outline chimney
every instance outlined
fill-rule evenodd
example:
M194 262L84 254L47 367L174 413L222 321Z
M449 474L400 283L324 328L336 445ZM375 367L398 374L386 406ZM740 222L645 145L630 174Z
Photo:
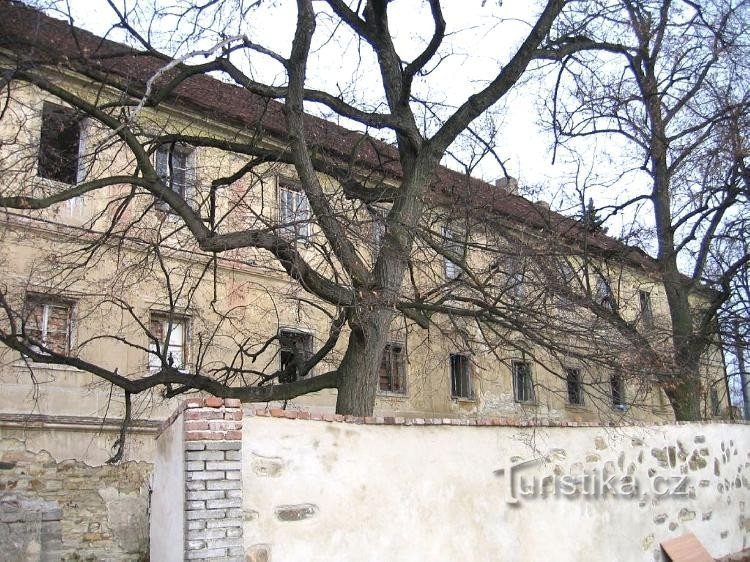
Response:
M518 183L517 179L509 176L498 178L495 182L495 186L508 194L517 195L518 191Z

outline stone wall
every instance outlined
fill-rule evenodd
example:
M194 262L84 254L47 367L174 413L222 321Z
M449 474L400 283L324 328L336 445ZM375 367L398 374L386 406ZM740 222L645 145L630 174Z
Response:
M597 427L592 424L520 425L510 419L472 420L341 417L275 410L244 413L243 476L244 541L248 559L278 562L349 560L358 562L469 561L578 561L582 560L663 561L660 542L692 531L715 558L750 547L750 425L686 424ZM566 489L564 476L580 478L572 489Z
M0 442L0 550L3 560L16 561L82 561L86 560L131 561L145 560L148 552L148 496L151 467L150 463L130 461L117 465L92 466L76 460L58 460L46 451L29 450L24 440L5 437Z

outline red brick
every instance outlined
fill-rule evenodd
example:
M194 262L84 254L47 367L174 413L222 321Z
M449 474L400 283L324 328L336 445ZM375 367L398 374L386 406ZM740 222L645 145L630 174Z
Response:
M242 404L241 400L233 398L226 398L225 397L224 402L225 407L230 408L241 408Z
M184 401L184 403L186 408L195 408L202 407L203 405L203 398L190 398Z
M204 402L206 407L218 408L224 405L224 400L221 398L212 396L210 397L205 398Z
M333 419L333 421L339 422L343 422L344 420L344 415L336 414L334 414Z
M364 423L367 424L376 424L377 422L376 418L371 416L368 416L364 418Z
M265 417L269 417L270 414L269 413L266 409L256 409L253 413L257 416Z
M320 414L316 414L312 413L314 414L310 414L310 419L316 421L323 421L323 416Z
M219 411L213 410L194 410L189 410L184 413L184 420L223 420L223 413Z
M205 430L214 429L209 427L209 422L205 421L190 420L185 423L185 431L192 431Z
M309 420L311 415L310 414L309 412L305 411L299 411L298 414L297 418L303 420Z
M242 420L243 414L244 413L240 410L236 410L238 411L225 411L223 416L225 420Z
M285 413L285 410L278 408L274 408L270 410L270 415L273 417L284 417Z
M298 412L293 410L287 410L286 412L285 410L285 415L284 417L288 419L296 419L297 417Z
M329 422L333 422L334 420L334 415L330 414L323 414L322 418L323 418L324 421Z
M242 438L242 431L237 430L235 431L227 431L224 437L225 440L230 440L234 441L241 440Z

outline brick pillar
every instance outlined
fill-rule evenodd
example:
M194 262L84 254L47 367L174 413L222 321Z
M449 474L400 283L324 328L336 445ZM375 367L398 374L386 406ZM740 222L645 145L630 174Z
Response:
M242 535L242 484L241 475L242 411L240 400L210 397L188 400L185 404L184 417L185 473L185 560L205 560L244 561Z

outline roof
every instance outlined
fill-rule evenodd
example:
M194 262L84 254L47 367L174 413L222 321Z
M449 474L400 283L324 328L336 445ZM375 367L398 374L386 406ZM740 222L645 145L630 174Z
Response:
M90 76L115 80L124 91L137 95L143 92L146 81L172 60L168 57L135 50L125 45L102 38L15 1L0 0L0 48L15 53L20 62L66 66ZM433 197L469 205L471 209L490 210L528 228L548 230L575 245L582 245L606 257L612 257L648 272L658 272L658 263L641 249L627 245L600 232L589 232L581 222L549 210L545 205L533 202L483 181L442 166L437 169L431 189ZM286 123L281 102L254 94L241 87L233 85L203 74L189 76L175 89L169 100L173 104L186 107L214 120L252 131L260 129L264 134L284 140L286 136ZM395 179L402 177L396 147L368 136L362 143L363 135L309 114L305 118L305 131L307 140L343 160L355 159L358 165L383 171Z

